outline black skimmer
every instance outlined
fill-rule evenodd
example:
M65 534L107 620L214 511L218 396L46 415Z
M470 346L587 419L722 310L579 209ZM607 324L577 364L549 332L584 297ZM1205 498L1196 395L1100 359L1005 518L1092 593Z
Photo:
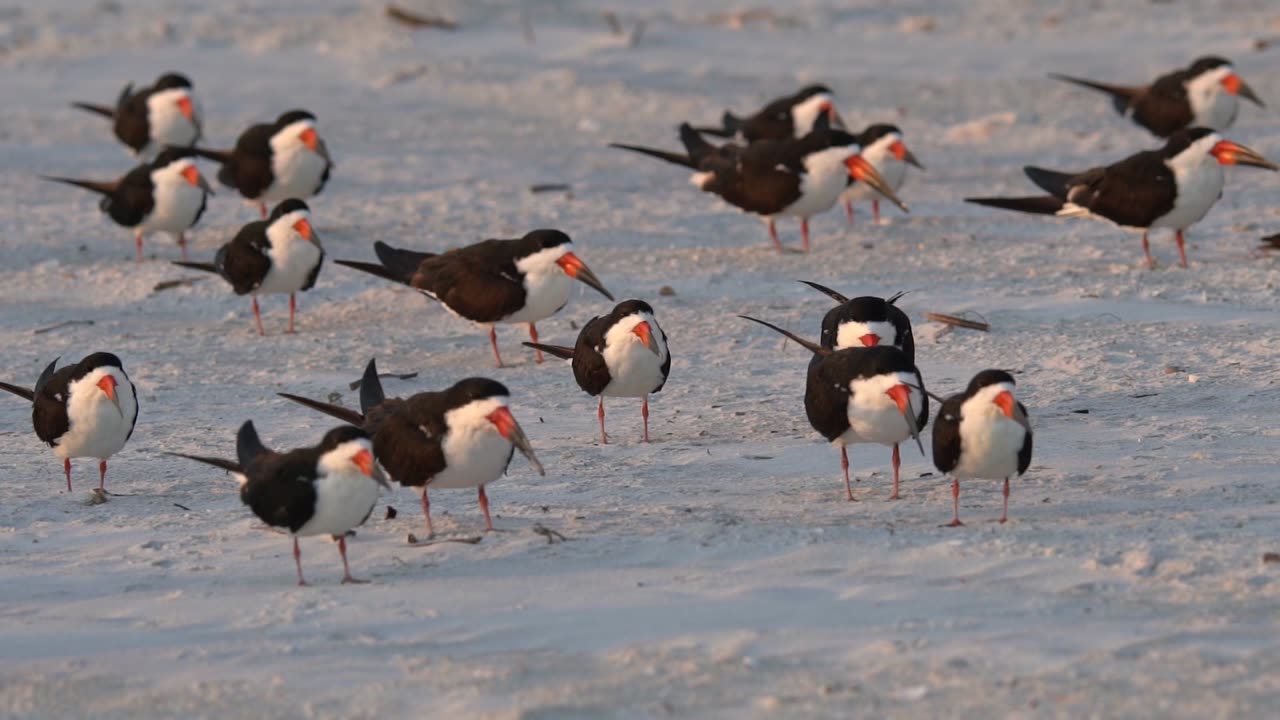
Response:
M873 296L864 296L851 299L829 288L810 281L799 281L835 300L839 304L825 314L821 326L820 344L825 348L837 350L860 347L870 347L884 344L893 346L903 351L912 363L915 359L914 338L910 319L895 303L904 293L900 292L886 299Z
M325 254L311 223L308 205L298 199L288 199L276 206L267 221L253 221L244 226L231 241L221 247L212 263L178 262L174 264L220 275L229 282L237 295L251 294L252 308L259 336L264 334L257 295L288 293L289 297L289 324L286 332L293 333L296 310L295 294L313 288Z
M684 155L640 146L612 143L611 147L637 152L693 169L692 183L703 191L715 194L743 211L759 215L766 221L772 242L779 251L783 249L776 232L775 219L779 217L800 218L804 252L809 249L808 219L833 207L841 194L853 180L866 183L907 212L907 208L872 165L860 155L855 136L831 127L821 115L814 130L801 139L763 140L744 147L732 144L715 148L686 123L680 127L681 139L687 151Z
M329 535L337 542L343 565L343 584L368 582L353 577L348 566L345 540L347 533L367 520L377 502L381 488L391 488L375 461L370 438L362 429L348 426L338 427L326 433L318 445L279 453L264 447L251 421L246 421L237 433L237 461L177 453L167 453L217 467L232 473L239 483L241 501L268 526L286 529L291 537L299 586L307 585L302 572L298 537Z
M1033 439L1026 408L1014 398L1015 381L1009 373L999 370L985 370L976 375L963 393L952 395L943 402L933 428L932 445L935 466L943 473L952 475L953 513L952 527L963 525L958 516L959 478L1004 479L1003 493L1004 507L1000 522L1005 523L1008 518L1009 476L1024 474L1031 462Z
M1049 76L1110 95L1115 110L1159 137L1167 137L1184 128L1203 127L1220 131L1228 129L1237 117L1240 96L1262 107L1266 107L1235 71L1230 61L1220 57L1209 56L1196 59L1189 67L1162 75L1148 86L1120 86L1053 73Z
M861 156L876 169L895 193L900 190L905 180L908 164L924 171L924 166L906 146L900 128L890 124L873 124L855 136L861 149ZM854 223L854 202L871 200L874 223L878 223L880 216L880 194L865 183L853 183L844 192L841 197L849 224Z
M900 460L896 448L898 444L914 438L924 454L919 432L928 422L928 399L921 373L903 351L888 345L832 350L810 342L772 324L746 316L739 316L770 328L795 341L813 353L808 372L805 396L805 410L811 426L840 450L847 500L853 500L848 468L847 446L851 444L872 443L893 446L894 487L890 499L898 498Z
M31 390L0 381L0 388L32 402L32 421L37 437L52 447L55 455L62 459L68 492L71 492L71 458L99 458L100 490L104 490L107 460L122 449L130 437L136 424L138 409L136 391L115 354L98 352L85 357L77 363L55 370L56 359L46 367Z
M148 158L167 147L191 147L201 138L201 108L194 95L192 84L188 78L178 73L166 73L158 78L154 84L134 91L132 84L127 84L120 94L114 107L82 102L72 102L74 107L100 115L112 120L116 137L137 156Z
M267 205L292 198L306 199L320 193L329 178L333 163L326 146L316 129L316 116L305 110L292 110L281 115L272 123L255 124L241 134L232 150L194 149L197 153L223 165L217 177L221 183L239 192L246 200L257 205L263 218L267 217Z
M566 233L552 229L533 230L520 239L491 239L440 254L419 252L394 248L380 241L373 246L381 264L340 260L336 263L406 285L439 302L454 315L489 328L489 335L498 367L503 366L496 339L496 324L528 324L531 340L538 342L536 322L549 318L566 305L575 279L590 286L612 301L613 297L596 276L573 251L572 241ZM543 362L540 350L536 362Z
M420 492L428 537L433 536L428 489L477 488L478 501L484 517L486 531L493 529L485 486L501 478L518 448L540 475L546 475L529 441L509 408L509 389L494 380L478 377L463 379L444 391L419 393L405 399L385 397L374 361L370 360L360 385L361 412L283 392L280 396L358 426L372 434L375 456L394 481Z
M116 181L98 181L46 176L44 179L79 187L102 195L100 209L116 223L134 231L137 261L143 261L143 238L154 232L165 232L175 236L185 260L187 256L185 233L197 223L205 210L208 196L214 193L196 166L193 151L188 149L168 148L160 153L153 161L139 165Z
M649 442L648 419L648 395L661 391L670 371L671 358L665 334L655 319L653 308L647 303L636 299L620 302L608 315L593 317L582 329L573 348L560 346L526 342L525 345L571 361L574 377L580 388L592 396L599 396L598 411L602 444L608 442L605 430L603 397L642 397L643 441Z
M820 116L825 116L832 126L842 127L840 118L834 107L834 93L825 85L810 85L792 95L781 97L771 101L760 110L745 118L741 118L728 111L723 114L721 127L696 128L697 132L718 137L729 138L739 137L749 144L762 140L776 140L802 137L811 132Z
M1071 217L1094 217L1108 220L1122 227L1142 230L1143 249L1148 266L1154 266L1149 249L1147 234L1150 229L1165 228L1174 229L1182 267L1187 266L1184 242L1184 231L1204 217L1221 196L1224 183L1223 165L1246 165L1276 170L1280 167L1250 149L1223 138L1205 127L1175 132L1161 149L1141 152L1108 166L1094 168L1080 173L1060 172L1029 166L1023 170L1031 180L1050 195L1044 196L1005 198L967 198L966 202L1015 211Z

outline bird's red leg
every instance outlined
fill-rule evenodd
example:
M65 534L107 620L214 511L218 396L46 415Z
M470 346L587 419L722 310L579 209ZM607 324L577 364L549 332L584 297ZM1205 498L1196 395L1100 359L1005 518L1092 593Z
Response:
M647 395L645 395L642 402L642 414L644 430L643 442L648 443L650 442L649 433L649 411Z
M485 528L486 532L494 530L493 525L491 520L486 492L482 484L478 489L478 498L479 504L485 519Z
M107 468L107 460L101 460L99 465L100 475L100 482L99 489L105 491L105 475Z
M496 333L496 325L495 327L491 327L489 335L492 347L498 368L504 367L498 348Z
M841 461L847 497L847 501L856 501L852 492L849 471L849 466L847 454L847 448L841 447Z
M71 463L69 457L64 460L64 471L66 478L67 490L69 494L72 491L71 478Z
M1003 492L1003 511L999 522L1003 524L1008 521L1008 500L1010 492L1010 486L1009 479L1006 477L1004 481Z
M430 512L430 503L427 489L424 485L421 497L421 503L425 519L427 534L427 540L434 536L433 527Z
M258 333L261 337L265 335L261 318L259 303L255 294L252 298L252 308L257 328Z
M846 201L844 204L848 226L853 226L855 223L855 215L853 203L852 201Z
M258 205L262 220L263 219L267 219L268 213L267 206L265 202L259 202Z
M538 343L539 339L535 323L530 322L529 325L529 331L532 342ZM544 359L541 350L535 349L536 356L535 357L536 363L542 363Z
M771 217L767 222L769 234L776 250L783 252L784 250L778 238L775 222Z
M603 396L600 396L598 406L598 416L601 434L601 444L608 444L604 421L605 415L603 404Z
M801 219L802 245L802 251L807 253L810 248L810 237L809 233L808 218Z
M951 527L957 527L965 525L960 520L958 516L958 500L960 492L960 488L958 478L953 477L952 491L953 497L953 521L946 526Z
M289 324L286 332L289 334L295 333L296 298L294 293L290 293L289 302Z
M303 587L307 585L303 577L300 558L301 554L297 537L293 537L293 553L295 560L298 578L298 585Z
M1142 238L1142 242L1147 268L1152 269L1155 267L1155 263L1150 253L1149 246L1148 233L1144 231Z
M337 542L343 565L344 571L344 575L342 581L343 584L364 584L370 581L354 578L350 573L346 551L345 536L338 536Z
M141 231L137 231L135 234L136 262L143 262L143 235Z
M1180 266L1187 269L1188 265L1185 249L1185 239L1183 230L1180 229L1176 231L1175 238L1180 257Z
M873 219L873 224L879 224L880 220L880 207L878 199L872 199Z
M900 499L899 492L900 456L899 445L895 443L893 446L892 456L893 478L893 486L892 493L888 500L896 500Z
M188 251L184 232L178 234L177 242L181 250L181 257L184 262L188 261Z

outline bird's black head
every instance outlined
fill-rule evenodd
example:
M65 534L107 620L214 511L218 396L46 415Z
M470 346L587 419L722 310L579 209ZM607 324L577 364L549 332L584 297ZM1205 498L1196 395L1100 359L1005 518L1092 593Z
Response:
M478 377L472 377L457 382L445 392L450 405L459 406L469 402L497 397L510 397L510 391L501 383L491 379Z
M187 77L181 74L170 72L159 77L154 85L154 89L161 90L176 88L184 88L188 89L192 88L192 83Z
M306 203L298 199L290 198L279 203L272 211L267 222L273 222L282 217L290 213L298 211L305 211L309 212L309 208Z
M1162 156L1166 158L1172 158L1185 150L1197 141L1216 132L1211 129L1200 127L1194 127L1180 130L1169 136L1161 152Z
M520 256L530 255L539 251L571 243L571 238L564 232L554 229L538 229L528 233L520 239L521 251Z
M185 159L194 159L196 156L192 149L168 146L158 154L151 164L152 169L157 170L167 166L174 162Z
M828 142L825 147L863 147L858 137L848 132L838 129L831 129L824 132ZM814 132L818 132L816 126Z
M114 367L123 370L123 366L121 360L114 354L106 352L95 352L83 358L77 365L77 374L81 375L103 367Z
M652 316L654 313L653 309L648 303L641 300L633 299L623 301L617 304L611 313L612 319L617 320L638 313L646 313Z
M343 425L335 428L327 432L323 437L318 447L322 452L326 452L335 448L347 442L363 439L370 439L368 433L361 429L350 425Z
M316 119L315 115L308 111L300 109L294 109L280 115L277 119L275 124L277 128L283 128L295 122L306 120L315 121Z
M872 322L887 322L889 318L889 311L891 303L882 298L873 296L861 296L850 300L843 306L845 321Z
M1197 59L1189 66L1188 71L1191 75L1196 76L1215 69L1233 64L1228 60L1218 56L1205 56Z
M890 124L881 123L871 125L864 129L858 136L859 143L865 148L886 135L897 133L900 137L901 131L897 126Z
M1014 379L1007 371L996 369L988 369L978 373L971 381L966 390L967 395L973 395L985 387L996 384L1005 383L1017 385Z
M832 91L828 86L821 84L814 84L805 87L795 94L794 98L795 102L801 102L815 95L822 94L833 95Z

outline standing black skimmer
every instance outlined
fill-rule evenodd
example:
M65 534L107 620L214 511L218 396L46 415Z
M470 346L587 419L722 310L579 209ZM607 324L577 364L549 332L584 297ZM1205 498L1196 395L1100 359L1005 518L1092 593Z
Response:
M280 396L358 426L373 436L374 455L393 480L420 493L428 537L433 536L428 489L477 488L478 501L484 516L486 531L493 529L485 486L504 475L516 448L523 453L540 476L546 474L524 432L510 411L508 388L488 378L467 378L442 391L418 393L406 399L385 397L374 361L370 360L360 385L361 414L346 408L282 392Z
M167 453L218 467L233 474L240 485L240 499L268 526L286 529L291 536L299 586L307 585L302 574L298 537L330 535L337 543L344 569L342 584L368 582L353 577L349 569L345 540L347 533L367 520L379 498L379 489L391 487L375 462L370 437L360 428L345 426L328 431L317 446L294 449L284 453L274 452L263 445L251 421L246 421L237 433L237 461L176 453Z
M1044 196L1005 198L966 198L967 202L1016 211L1072 217L1094 217L1108 220L1122 227L1142 230L1143 249L1148 266L1154 266L1149 249L1147 234L1150 229L1169 228L1174 230L1182 267L1187 267L1184 240L1184 231L1204 217L1221 196L1224 183L1223 165L1248 165L1276 171L1280 168L1253 150L1224 139L1210 129L1194 128L1173 133L1162 149L1141 152L1108 166L1094 168L1080 173L1060 172L1029 166L1023 168L1026 175L1050 195Z
M549 318L566 305L575 279L590 286L612 301L613 297L596 276L573 251L572 241L566 233L552 229L533 230L520 239L491 239L440 254L419 252L394 248L380 241L375 243L374 248L381 264L340 260L336 263L409 286L440 303L454 315L489 328L489 335L498 367L503 366L496 339L496 324L528 324L531 340L538 342L536 322ZM542 355L539 350L536 360L542 363Z
M639 299L620 302L608 315L594 317L582 328L574 347L559 346L526 342L525 345L571 361L574 376L580 388L592 396L599 396L598 413L602 445L608 442L605 430L603 400L604 396L621 397L642 397L643 441L649 442L648 419L648 395L662 390L669 374L671 359L665 334L656 321L652 307Z
M161 152L154 161L138 165L127 174L114 181L97 181L45 176L44 179L79 187L103 195L99 208L119 225L134 231L137 261L143 261L143 238L154 232L165 232L175 236L182 252L183 260L187 258L185 232L197 223L205 210L207 199L213 192L195 164L193 150L170 148Z
M1203 127L1220 131L1229 129L1236 117L1241 96L1262 107L1266 107L1252 90L1235 72L1230 61L1220 57L1208 56L1197 59L1188 67L1161 76L1148 86L1118 86L1054 73L1049 76L1110 95L1115 110L1159 137L1167 137L1184 128Z
M976 375L963 393L950 396L943 402L933 428L933 457L935 465L942 473L952 475L953 513L952 527L963 525L958 516L959 478L1004 479L1003 493L1004 507L1000 522L1007 523L1010 476L1023 474L1029 467L1032 455L1032 434L1026 409L1014 396L1015 380L1007 372L999 370L985 370Z
M99 459L100 489L105 490L106 460L122 449L134 430L138 413L136 391L115 354L98 352L87 356L77 363L55 371L56 359L47 366L39 377L33 390L0 382L0 388L32 402L32 421L37 437L52 447L55 455L62 459L68 492L71 492L71 458L87 457Z
M876 169L895 193L900 190L905 180L908 164L924 171L924 167L904 143L901 131L898 127L888 124L873 124L855 136L860 147L862 157ZM880 215L879 201L881 195L865 183L853 183L841 195L848 222L854 224L854 202L870 200L872 204L873 221L878 224Z
M309 207L301 200L289 199L276 206L267 221L253 221L244 226L231 241L220 248L213 263L178 262L174 264L220 275L229 282L237 295L251 294L252 308L259 336L264 334L257 295L288 293L289 297L289 324L286 333L293 333L296 308L295 293L308 290L314 286L324 257L324 251L310 221Z
M249 202L257 204L263 218L267 217L267 206L291 198L306 199L320 193L329 177L333 164L325 144L318 134L315 115L305 110L292 110L281 115L272 123L255 124L241 134L232 150L195 149L196 153L222 164L218 180L226 186L236 190Z
M812 427L840 449L847 499L853 501L848 468L847 446L851 444L876 443L895 447L908 439L915 439L924 455L919 432L928 422L928 402L921 374L912 361L899 349L885 345L834 350L812 343L774 325L748 316L739 317L764 325L795 341L812 352L814 356L809 365L805 397L806 413ZM894 452L894 488L890 499L898 498L899 456Z
M741 137L747 144L763 140L776 140L802 137L811 132L820 116L825 116L830 124L837 127L843 127L834 106L834 96L831 90L823 85L810 85L792 95L781 97L771 101L760 110L745 118L741 118L726 110L722 118L722 127L696 128L697 132L724 138Z
M913 364L915 359L914 338L909 316L894 304L904 293L900 292L886 299L873 296L864 296L851 299L825 286L809 281L799 281L832 298L839 304L825 314L821 326L820 344L825 348L837 350L860 347L870 347L886 344L902 350Z
M907 212L907 208L872 165L860 155L855 136L831 127L821 115L814 130L801 139L763 140L744 147L737 145L713 146L686 123L680 127L681 139L686 149L685 155L639 146L612 143L611 147L633 151L696 170L690 181L700 189L716 195L743 211L759 215L766 221L772 242L779 251L783 250L776 233L775 220L778 216L800 218L804 252L809 248L808 218L830 209L851 181L865 182Z
M168 73L159 77L154 85L134 91L132 84L126 85L120 94L114 108L90 103L72 102L72 106L113 120L115 136L136 155L147 159L168 146L191 147L201 138L201 109L194 95L191 82L182 74Z

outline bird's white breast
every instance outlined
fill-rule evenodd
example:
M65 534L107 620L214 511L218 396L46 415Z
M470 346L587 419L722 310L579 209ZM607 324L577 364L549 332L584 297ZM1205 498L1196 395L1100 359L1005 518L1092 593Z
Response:
M1178 186L1173 210L1153 222L1152 227L1184 229L1202 219L1221 196L1224 184L1224 169L1217 159L1208 152L1220 138L1215 135L1209 135L1194 142L1189 148L1166 162L1174 174Z
M321 179L329 163L318 153L312 151L303 144L298 136L305 128L302 123L295 123L298 127L290 126L276 134L271 140L273 181L259 199L270 205L290 198L305 199L315 194L320 185Z
M205 201L205 190L190 183L180 173L192 163L175 162L152 173L154 205L152 212L145 217L139 227L144 233L155 232L164 232L176 235L190 229L195 222Z
M893 399L886 393L890 388L900 383L921 387L920 379L911 373L901 372L854 381L847 408L850 429L834 442L838 445L865 443L875 443L890 445L903 442L911 437L909 426ZM922 396L920 391L912 387L909 392L911 406L917 414L922 406Z
M288 216L284 216L284 222L277 221L270 226L267 232L270 244L266 252L272 264L255 294L292 293L301 290L322 258L323 252L317 243L303 238L292 226ZM297 215L301 218L304 214L298 211Z
M517 261L517 268L523 275L523 285L526 295L524 307L504 318L501 323L520 323L537 322L550 317L562 308L568 301L575 282L556 261L572 250L568 244L544 249Z
M961 447L959 460L953 472L957 477L970 478L1001 479L1017 474L1018 455L1026 438L1026 429L1019 423L1005 416L991 401L994 393L982 392L962 404L959 431Z
M99 368L69 386L67 402L69 429L61 438L54 450L57 456L63 458L89 457L107 459L123 448L131 432L138 410L135 388L118 368ZM115 392L120 406L119 411L96 384L106 374L112 375L117 381Z
M321 535L342 536L349 530L359 525L367 518L379 498L379 487L375 480L353 469L348 471L325 473L315 480L316 503L313 515L295 534L300 536Z
M152 158L167 146L188 147L194 145L199 138L200 107L195 98L186 88L171 88L150 94L147 103L147 119L150 132L150 141L138 155L144 158ZM194 122L185 117L178 106L178 101L185 96L191 99Z
M512 443L500 435L486 416L505 404L500 401L490 399L475 401L446 413L446 422L449 428L442 445L447 468L429 480L427 489L473 488L493 482L504 474L513 451Z
M801 177L800 189L801 196L777 215L807 218L829 210L835 203L848 184L848 170L844 163L853 154L850 147L832 147L812 154L805 158L804 163L806 171Z
M666 381L661 369L668 357L668 350L655 320L644 312L623 319L614 324L606 334L603 356L610 373L611 381L602 391L603 395L619 397L642 397L652 392ZM642 320L649 323L653 338L659 349L657 354L651 351L633 330Z
M1234 70L1229 66L1222 66L1203 73L1189 81L1186 85L1188 99L1194 120L1191 125L1216 130L1227 130L1233 123L1239 108L1239 98L1226 90L1221 81Z

